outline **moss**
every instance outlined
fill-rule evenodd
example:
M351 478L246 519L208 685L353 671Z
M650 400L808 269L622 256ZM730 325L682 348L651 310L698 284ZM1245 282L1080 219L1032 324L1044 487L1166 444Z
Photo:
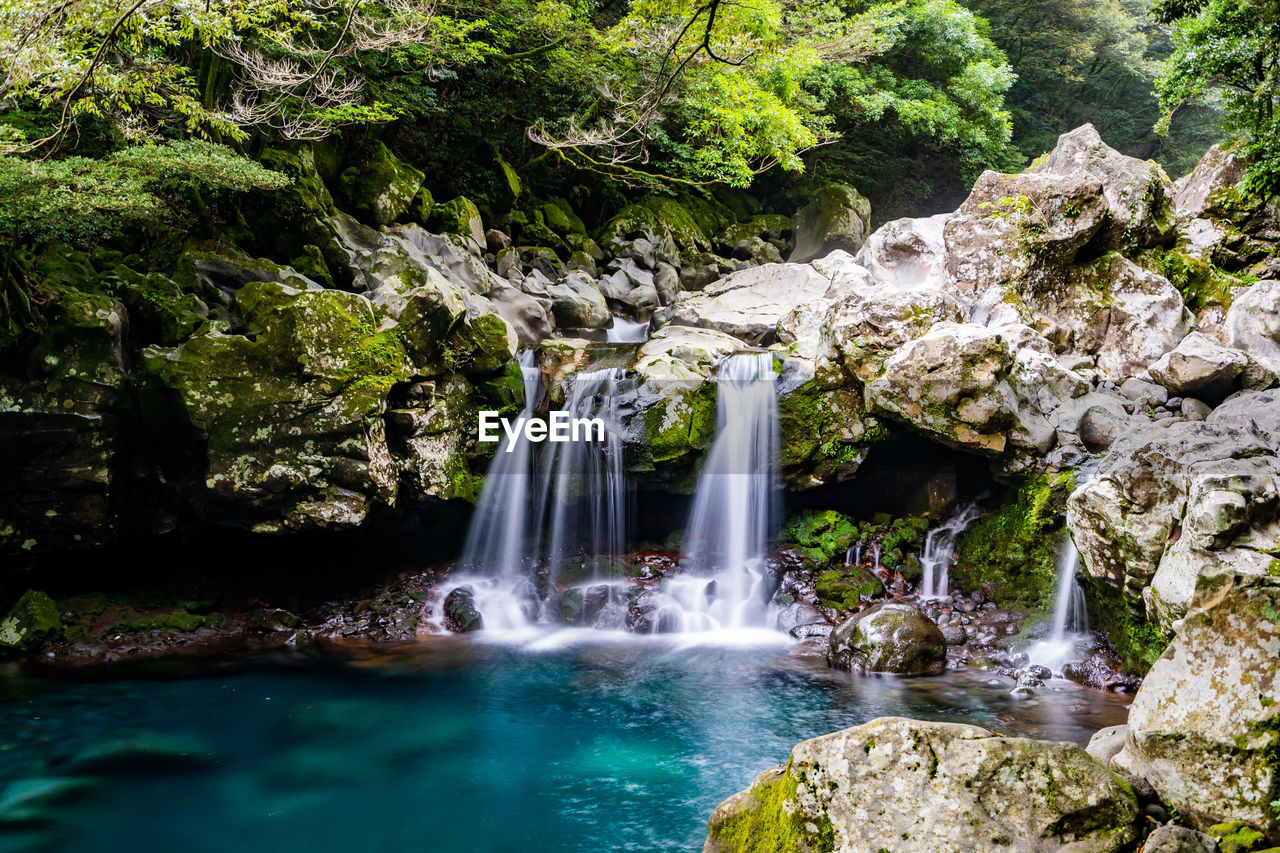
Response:
M782 541L796 544L809 551L811 556L821 562L830 562L838 556L843 556L862 536L859 526L847 516L833 510L819 511L805 510L789 519L782 529Z
M1208 261L1191 255L1180 249L1175 248L1159 252L1148 253L1142 257L1143 265L1167 278L1182 294L1188 307L1197 312L1209 305L1218 305L1225 308L1231 305L1231 288L1240 285L1243 281L1221 270Z
M892 522L882 538L881 564L890 570L899 569L909 581L921 573L918 560L914 562L915 572L909 571L910 553L921 550L929 525L929 517L925 515L903 517Z
M784 469L802 466L816 477L824 479L843 467L860 463L867 447L888 437L890 430L867 417L859 390L844 388L825 391L817 381L810 381L779 400L780 460ZM856 436L846 438L852 427L864 427Z
M1258 850L1266 840L1263 834L1242 821L1235 821L1211 826L1208 833L1218 841L1219 850L1223 853L1247 853Z
M4 620L0 621L0 646L8 646L29 651L33 651L57 640L62 632L62 621L57 605L51 597L40 591L28 590L17 601Z
M861 568L852 567L824 572L816 579L815 588L819 602L826 607L842 612L855 609L863 598L872 598L883 593L883 586L880 581Z
M697 389L679 396L671 395L645 410L644 419L646 434L644 449L655 463L678 459L691 451L708 447L715 437L715 391L711 383L705 383Z
M955 566L950 571L951 582L963 589L976 589L984 582L991 583L1000 601L1007 606L1046 610L1052 607L1057 581L1057 555L1062 538L1059 532L1064 519L1065 501L1073 485L1072 474L1038 475L1027 476L995 511L980 519L961 539Z
M1141 675L1145 674L1164 651L1167 642L1153 625L1140 615L1133 614L1120 591L1103 580L1086 575L1083 580L1090 625L1104 634L1123 663L1126 672Z
M834 832L830 820L824 815L814 819L807 819L796 803L799 780L788 765L788 770L776 778L753 787L749 792L750 802L710 826L711 839L718 849L735 853L801 853L805 851L834 851ZM812 824L812 830L805 824Z

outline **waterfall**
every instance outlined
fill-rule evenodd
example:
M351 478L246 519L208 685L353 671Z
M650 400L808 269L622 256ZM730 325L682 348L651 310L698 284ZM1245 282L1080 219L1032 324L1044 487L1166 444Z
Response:
M1065 534L1065 541L1059 559L1059 578L1051 638L1051 642L1062 642L1068 631L1077 632L1084 632L1088 630L1088 619L1084 592L1075 577L1079 562L1079 553L1068 530Z
M944 598L947 594L949 568L954 564L956 543L959 536L981 514L977 503L967 503L942 524L929 531L921 558L923 574L920 589L920 597L925 600Z
M537 524L530 507L532 464L532 445L520 430L513 441L504 436L493 459L469 526L460 564L466 570L489 576L513 577L522 574L527 535ZM519 417L522 421L531 417L538 398L540 372L534 361L534 353L526 351L518 355L523 378L525 401Z
M685 615L682 625L687 631L718 627L768 627L770 579L763 560L779 521L779 438L776 379L771 352L733 355L721 364L717 379L717 434L698 482L688 528L686 576L670 581L666 590Z
M550 532L548 558L555 562L579 552L609 559L625 553L629 486L624 473L618 388L626 373L620 369L607 369L573 374L567 379L566 408L573 418L599 418L605 425L604 441L571 441L550 444L545 481L550 487ZM599 578L598 564L591 574Z
M606 340L611 343L630 343L647 341L649 337L650 321L633 321L623 317L615 315L611 326L606 329Z

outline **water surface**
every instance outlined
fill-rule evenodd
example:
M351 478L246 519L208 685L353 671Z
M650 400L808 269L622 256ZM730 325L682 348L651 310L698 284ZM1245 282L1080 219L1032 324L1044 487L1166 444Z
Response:
M887 714L976 723L1007 733L1084 742L1094 728L1123 721L1126 700L1056 681L1030 699L1009 695L1010 684L974 672L911 680L857 677L828 670L821 660L774 641L719 644L706 638L612 638L586 632L560 632L513 644L456 637L399 647L322 652L313 649L255 661L169 661L147 666L36 673L11 669L0 676L0 796L0 850L263 853L400 849L435 853L655 851L698 851L710 810L766 767L783 762L796 742Z

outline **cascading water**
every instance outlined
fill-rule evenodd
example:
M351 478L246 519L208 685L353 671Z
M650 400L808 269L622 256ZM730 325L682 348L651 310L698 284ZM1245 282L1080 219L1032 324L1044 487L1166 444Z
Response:
M1068 631L1081 633L1088 631L1088 618L1084 592L1076 578L1079 561L1079 553L1068 530L1059 561L1059 579L1051 641L1058 642L1064 640Z
M668 582L666 590L671 599L666 618L682 631L716 628L769 627L770 578L763 560L779 520L779 437L776 382L772 353L754 353L733 355L719 366L717 389L717 435L697 485L687 536L687 573Z
M604 440L570 441L551 444L545 472L550 489L549 502L550 530L548 559L558 561L578 553L593 555L596 563L589 576L600 577L600 558L608 560L624 554L629 488L624 472L618 387L626 373L620 369L606 369L575 374L569 377L565 408L574 419L599 419L604 426Z
M1058 565L1059 575L1052 628L1048 638L1034 643L1027 651L1030 660L1048 668L1056 674L1061 672L1063 666L1072 660L1077 636L1088 631L1088 620L1084 592L1076 579L1079 562L1079 554L1068 530L1060 551Z
M477 611L482 614L485 628L507 629L525 626L536 614L534 589L525 572L525 554L537 552L528 539L537 535L539 520L531 510L533 462L531 443L520 429L512 440L504 436L496 452L471 521L459 566L460 576L448 588L469 587ZM526 351L519 354L525 398L519 419L531 418L538 399L540 376L533 352ZM439 614L444 607L442 596L431 608Z
M611 326L606 329L606 340L611 343L630 343L647 341L649 337L650 321L635 321L615 315Z
M976 503L967 503L941 525L929 531L921 558L922 576L920 587L920 596L923 600L944 598L948 593L948 571L954 563L957 537L982 513Z

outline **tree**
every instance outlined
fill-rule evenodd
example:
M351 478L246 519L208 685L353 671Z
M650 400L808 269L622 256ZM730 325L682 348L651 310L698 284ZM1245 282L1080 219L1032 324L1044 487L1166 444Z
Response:
M1163 112L1162 127L1166 127L1181 107L1200 102L1217 90L1222 95L1225 129L1240 146L1250 163L1243 189L1264 199L1280 194L1280 115L1276 114L1280 91L1280 0L1165 0L1154 9L1159 20L1172 25L1173 51L1156 83Z

